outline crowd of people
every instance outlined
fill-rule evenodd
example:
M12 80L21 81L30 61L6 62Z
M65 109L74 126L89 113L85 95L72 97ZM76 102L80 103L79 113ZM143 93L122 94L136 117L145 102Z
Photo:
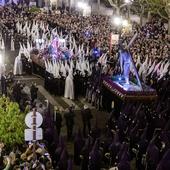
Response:
M15 27L17 23L17 22L24 23L27 21L32 22L33 20L37 20L38 22L42 21L46 23L47 26L48 24L50 29L53 28L53 29L57 27L59 32L63 31L63 34L67 34L71 32L75 37L77 44L88 43L92 48L96 42L101 46L109 47L108 46L109 40L109 35L111 28L110 24L109 23L109 17L105 16L94 16L86 17L80 16L77 14L70 14L66 12L64 13L56 13L54 12L49 15L49 14L43 12L36 14L38 13L30 13L27 8L23 9L25 7L13 6L13 8L9 6L1 8L1 24L8 29L3 31L8 31L12 34L13 34L15 41L19 38L17 34L17 27ZM24 36L25 34L24 35L20 35L20 36ZM5 33L8 34L10 33Z
M10 94L11 99L18 103L22 111L29 110L36 107L39 112L43 115L44 119L43 127L44 133L44 142L50 155L50 158L43 157L48 153L44 152L41 156L38 155L36 166L28 161L30 166L28 169L48 169L73 170L73 160L75 165L79 166L81 170L95 170L108 169L129 170L132 168L140 170L169 170L170 138L169 128L170 98L170 79L169 71L170 65L169 42L163 22L154 19L142 27L137 29L138 33L138 37L130 48L130 50L142 81L158 91L158 101L148 104L140 102L135 102L123 103L120 109L120 113L113 109L108 118L106 126L102 131L98 126L98 121L92 128L91 121L93 118L93 114L86 104L81 111L83 126L74 136L73 130L75 123L75 119L76 115L73 106L67 109L62 116L61 111L56 110L51 113L49 107L43 108L42 104L37 105L36 101L38 89L34 83L29 90L26 85L19 82L15 83ZM103 53L107 55L107 62L100 59L92 61L93 55L93 50L87 57L92 64L93 68L83 70L75 66L75 71L80 72L74 75L74 83L76 86L76 95L82 94L88 102L100 108L105 100L102 96L102 76L106 76L110 77L119 72L120 68L118 60L118 52L117 45L113 47L109 57L108 52L110 47L109 42L109 36L111 32L111 26L109 23L109 17L103 16L92 16L84 17L73 13L61 12L47 14L42 12L32 14L25 8L18 6L0 8L1 15L1 23L4 29L1 30L6 49L12 49L7 37L14 39L15 49L19 50L19 43L27 45L27 41L32 42L31 34L27 35L27 32L18 32L16 25L18 23L23 23L23 27L27 22L33 25L32 19L40 23L43 21L47 32L57 28L59 33L66 35L72 34L75 40L77 46L84 44L84 47L91 49L96 48L101 50L100 57ZM48 70L50 68L46 66L47 74L45 81L45 87L52 93L56 93L56 95L64 95L63 81L68 81L67 88L69 88L68 83L73 82L73 77L69 78L70 70L64 70L65 78L62 82L58 80L51 78L52 80L47 79L53 73L58 75L54 78L59 78L59 70L55 73ZM62 135L61 131L63 119L67 128L67 140L74 142L74 158L67 153L66 140ZM128 43L133 35L125 35L121 36L124 43ZM3 94L8 95L6 86L2 83L5 77L1 76L1 81ZM66 93L65 98L74 99L74 95ZM50 84L54 82L58 84L56 89ZM17 168L23 169L22 167L17 164ZM85 73L82 77L81 71ZM26 38L24 42L22 37Z

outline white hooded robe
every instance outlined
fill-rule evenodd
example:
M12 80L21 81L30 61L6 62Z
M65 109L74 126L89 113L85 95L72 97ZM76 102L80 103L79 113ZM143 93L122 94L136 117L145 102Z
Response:
M21 56L19 55L15 58L14 67L14 75L22 75L22 65Z
M11 41L11 51L15 51L15 49L14 38L12 36Z
M74 100L74 88L73 75L72 71L70 68L68 76L66 77L65 84L65 88L64 97L69 99Z

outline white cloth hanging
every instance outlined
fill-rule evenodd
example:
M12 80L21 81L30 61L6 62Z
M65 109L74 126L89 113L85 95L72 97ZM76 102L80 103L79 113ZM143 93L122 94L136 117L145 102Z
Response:
M73 75L72 71L70 68L68 76L66 77L65 84L65 88L64 97L69 99L74 100L74 88Z
M54 68L55 66L55 70L54 77L57 78L61 78L59 71L60 70L59 66L60 68L59 63L55 63Z
M66 70L64 64L62 62L60 70L62 74L63 77L66 77Z
M11 37L11 51L15 51L15 48L14 41L13 37Z
M13 71L14 75L22 75L22 65L21 56L19 55L15 58L14 67L14 73Z
M6 70L5 65L6 64L0 64L0 76L4 74Z

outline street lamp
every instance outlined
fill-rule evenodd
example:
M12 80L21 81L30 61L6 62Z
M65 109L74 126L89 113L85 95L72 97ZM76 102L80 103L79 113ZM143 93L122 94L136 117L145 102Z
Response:
M123 27L127 27L129 24L128 20L124 19L120 16L115 16L114 15L113 20L114 25Z
M117 31L120 37L121 36L123 32L123 34L130 31L127 30L130 30L130 25L128 20L123 18L120 16L114 16L112 19L112 23L114 24Z
M80 1L78 3L77 1L77 6L78 8L82 9L85 3Z
M116 26L120 26L122 23L122 18L118 16L115 16L113 19L113 21Z
M122 19L122 25L123 27L127 27L129 25L128 20L124 19L123 21Z

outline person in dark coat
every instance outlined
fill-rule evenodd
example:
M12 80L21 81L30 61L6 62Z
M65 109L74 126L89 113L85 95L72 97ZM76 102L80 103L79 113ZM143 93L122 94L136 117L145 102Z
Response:
M78 99L78 97L81 93L81 91L80 84L81 86L80 81L80 74L78 70L76 70L76 74L74 76L74 85L75 95L75 99Z
M60 157L62 153L65 148L65 142L63 137L61 135L59 138L59 141L56 149L55 150L54 155L53 159L54 157L53 163L55 167L57 166L59 161L60 161ZM50 148L53 150L55 148Z
M97 138L100 138L101 134L101 130L98 125L98 119L96 118L95 124L93 128L92 128L90 132L90 135L93 139L94 141L94 143Z
M138 170L143 170L144 168L145 170L144 165L142 161L142 158L144 158L148 144L148 140L146 138L148 127L148 126L147 124L140 138L140 141L138 143L137 153L136 162L136 166Z
M7 86L6 77L4 73L2 76L1 74L1 83L2 95L8 96L7 95Z
M20 103L21 97L21 86L19 85L21 85L19 81L15 83L13 87L12 95L14 99L14 101L17 101L15 102Z
M85 138L86 136L86 132L88 127L88 133L90 133L91 129L91 120L93 117L93 116L90 109L89 109L87 105L84 105L84 107L82 111L81 110L83 125L83 134Z
M89 156L90 150L91 152L92 144L92 140L90 136L86 139L84 147L83 147L80 155L81 161L81 163L80 168L81 166L80 170L88 170Z
M100 146L99 140L97 138L95 142L95 143L92 149L92 150L89 155L89 170L100 170L101 168L102 154L99 148Z
M72 137L73 130L74 124L74 120L75 114L73 110L73 107L69 107L71 108L67 109L64 115L65 120L67 129L67 137L69 141Z
M119 153L118 156L119 157L121 157L118 165L118 169L121 170L130 170L130 156L128 150L129 149L127 144L125 142L123 145L122 143L122 148Z
M56 126L57 134L59 137L60 135L62 124L62 117L61 112L60 114L58 110L56 110L56 111L55 115L56 114L55 118L56 118L55 122Z
M85 140L84 140L80 129L79 128L78 132L75 137L74 142L74 162L76 165L80 165L81 159L80 158L80 154L85 142Z
M156 169L157 170L169 170L170 168L170 149L168 149L165 153L163 157L159 163Z
M117 132L114 133L114 138L112 142L109 147L110 156L110 160L111 164L114 164L116 162L116 158L120 150L121 144L119 140L119 136Z
M53 139L54 130L53 129L49 127L50 128L45 129L44 134L44 138L48 143L50 145L52 143Z
M73 161L71 157L68 161L68 163L67 170L73 170Z
M127 162L121 161L118 165L118 170L130 170L130 162L126 161Z
M38 88L36 86L36 84L32 84L31 87L30 91L31 95L31 102L33 103L36 98L37 100L37 96Z
M61 154L60 159L58 163L58 166L59 170L67 170L67 166L68 164L67 160L68 158L68 154L66 148L64 148Z
M159 159L159 150L157 146L155 144L153 139L148 146L146 154L146 158L147 164L146 170L155 170L157 166Z

